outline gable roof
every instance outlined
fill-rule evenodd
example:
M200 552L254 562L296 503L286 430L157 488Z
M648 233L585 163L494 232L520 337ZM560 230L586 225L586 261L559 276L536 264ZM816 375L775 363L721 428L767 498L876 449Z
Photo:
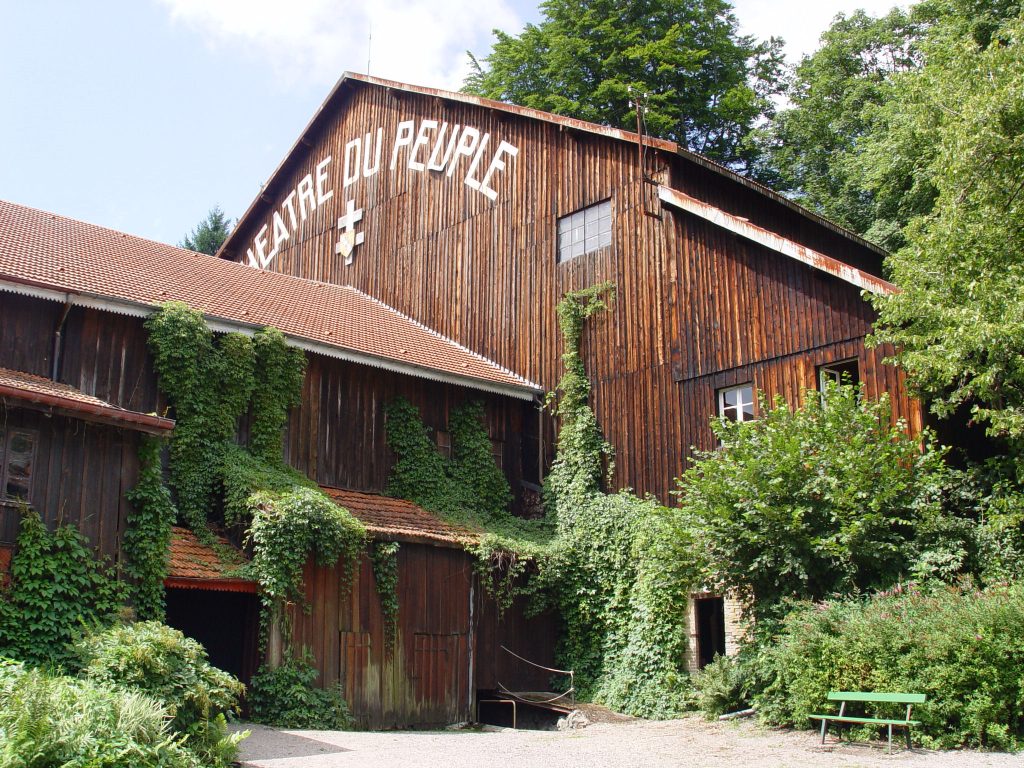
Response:
M359 290L260 270L0 200L0 289L129 315L146 316L167 301L178 300L203 313L213 330L251 332L268 325L281 330L292 345L325 355L415 376L531 400L542 388L432 330Z
M447 523L435 515L410 501L379 495L322 486L323 491L336 503L347 509L362 522L372 537L386 540L422 543L455 548L461 548L479 541L481 533Z
M150 414L146 414L118 407L98 398L86 394L72 386L21 371L0 368L0 401L13 400L84 420L159 435L167 435L174 427L175 421Z
M269 204L275 183L299 152L305 152L312 143L313 135L334 112L352 85L363 84L478 106L487 109L554 124L560 127L636 144L642 139L639 134L578 119L489 99L465 93L414 85L353 72L345 72L313 115L292 146L263 186L263 191L256 196L239 220L239 224L246 222L259 206ZM672 153L752 190L883 257L887 255L886 251L863 237L804 207L766 186L708 158L678 145L671 141L645 136L642 141L646 146ZM234 249L234 237L243 227L237 225L218 251L218 256L224 256Z

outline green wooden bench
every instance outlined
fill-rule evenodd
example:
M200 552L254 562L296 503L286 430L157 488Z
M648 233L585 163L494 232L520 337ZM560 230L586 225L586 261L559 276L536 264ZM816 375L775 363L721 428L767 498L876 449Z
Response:
M838 715L814 714L809 718L821 720L821 737L824 744L828 722L883 725L888 727L888 744L890 754L892 750L892 731L894 726L905 728L907 748L911 750L911 725L918 725L921 721L911 720L912 708L914 704L923 704L926 700L926 695L918 693L881 693L838 691L828 693L828 700L841 702ZM846 715L846 706L848 702L888 703L906 705L906 713L904 718L878 718Z

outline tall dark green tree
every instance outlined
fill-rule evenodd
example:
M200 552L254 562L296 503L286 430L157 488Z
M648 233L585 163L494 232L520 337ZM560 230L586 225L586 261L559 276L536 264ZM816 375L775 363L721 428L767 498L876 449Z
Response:
M232 222L225 215L219 205L215 205L206 216L183 240L178 246L186 249L210 255L215 255L232 230Z
M482 96L631 130L636 129L636 111L632 104L640 93L646 102L646 128L651 134L674 141L742 171L754 170L755 148L745 140L755 122L773 112L771 96L780 91L781 40L763 42L738 34L738 23L729 4L723 0L546 0L541 7L545 18L537 25L529 24L517 36L498 31L492 52L481 61L471 56L474 70L466 82L464 90Z

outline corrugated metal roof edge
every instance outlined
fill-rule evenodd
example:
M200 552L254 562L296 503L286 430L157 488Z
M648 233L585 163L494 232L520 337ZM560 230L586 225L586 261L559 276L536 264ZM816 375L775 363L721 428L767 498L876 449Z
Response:
M283 159L269 176L261 191L238 220L239 224L247 221L260 202L270 206L272 201L267 192L300 148L309 146L308 136L319 127L319 122L334 104L344 86L350 83L363 83L422 95L438 97L552 123L568 128L632 143L639 143L639 134L577 119L463 93L414 85L358 73L345 71L313 115ZM648 137L645 144L673 153L753 190L883 257L888 255L887 251L856 233L810 210L759 182L746 177L704 156L679 146L674 142ZM234 247L234 236L240 227L236 226L215 255L222 258Z

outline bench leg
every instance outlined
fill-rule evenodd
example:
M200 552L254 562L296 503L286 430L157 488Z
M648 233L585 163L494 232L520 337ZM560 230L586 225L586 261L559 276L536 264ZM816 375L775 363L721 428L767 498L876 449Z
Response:
M822 717L821 734L821 743L824 744L825 742L827 724L828 720Z
M889 754L892 754L892 724L888 724L888 750Z
M912 752L911 732L909 724L906 728L906 738L907 750Z

